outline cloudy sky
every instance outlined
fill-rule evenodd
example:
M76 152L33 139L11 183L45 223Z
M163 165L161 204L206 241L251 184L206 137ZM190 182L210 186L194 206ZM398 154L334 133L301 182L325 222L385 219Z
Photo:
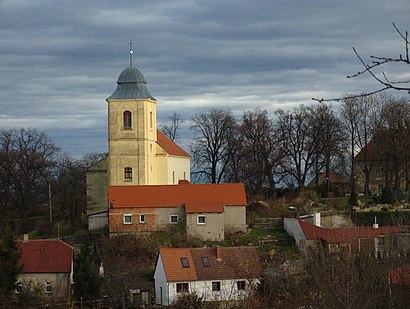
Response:
M393 21L400 29L410 30L410 2L406 0L357 0L351 1L283 0L215 1L199 0L156 1L86 0L0 0L0 129L27 127L37 128L47 134L66 152L75 157L94 152L105 152L107 148L107 105L105 99L114 91L119 73L129 65L128 42L132 39L134 52L133 64L143 72L150 92L157 100L158 123L164 122L174 110L187 120L199 111L222 107L230 109L237 116L258 106L273 112L277 108L288 109L301 104L314 104L311 98L333 98L347 93L376 90L378 85L369 78L347 79L346 76L362 69L352 50L353 45L365 58L370 54L395 57L404 52L404 45L392 25ZM390 74L410 78L408 73L392 68Z

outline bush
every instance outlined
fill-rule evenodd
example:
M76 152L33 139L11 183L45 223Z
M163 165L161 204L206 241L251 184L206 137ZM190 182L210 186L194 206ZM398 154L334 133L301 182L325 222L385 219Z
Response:
M381 198L381 203L384 204L392 204L396 201L395 200L393 196L393 193L391 189L392 188L385 187L382 189Z
M195 309L199 309L203 308L203 301L202 297L200 297L195 293L187 293L185 294L181 294L174 303L173 302L172 308L177 309L191 309L191 308Z

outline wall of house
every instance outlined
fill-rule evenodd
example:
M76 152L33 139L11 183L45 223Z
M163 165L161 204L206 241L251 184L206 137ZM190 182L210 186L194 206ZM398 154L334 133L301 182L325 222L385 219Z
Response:
M39 286L45 297L50 297L62 299L69 299L71 290L70 277L70 273L28 273L26 274L19 274L17 282L28 282L35 286ZM50 283L52 287L52 293L45 293L45 289L46 281Z
M103 230L107 228L108 226L108 210L105 211L105 212L93 215L90 215L88 218L88 227L90 231L94 231Z
M161 208L157 208L156 211L156 220L155 218L156 225L156 229L162 229L167 226L172 225L170 221L170 216L173 215L178 215L178 223L185 223L185 209L182 205L177 207Z
M224 213L186 213L186 227L188 235L206 240L220 241L224 240ZM206 224L198 224L197 219L199 215L206 215Z
M225 280L194 281L188 282L189 286L189 293L195 292L198 296L203 297L203 300L206 301L235 300L242 299L247 296L254 291L257 286L259 282L259 279L245 279L237 278L239 279ZM169 292L169 305L178 297L179 293L176 292L177 283L184 283L182 282L172 282L168 284ZM237 281L245 281L245 290L237 290ZM220 282L220 291L212 291L212 282Z
M118 234L138 232L151 232L156 230L156 225L155 221L156 217L156 208L123 208L119 209L111 208L109 210L109 230L110 234ZM124 224L124 214L132 214L132 224ZM145 215L145 223L140 223L140 216L141 214Z
M296 244L301 251L305 253L305 248L307 244L306 242L306 238L303 232L297 219L291 218L284 218L284 228L285 230L289 235L294 237ZM310 242L309 245L311 245Z
M246 209L245 205L241 206L225 206L224 209L224 220L225 232L232 233L241 232L245 233L246 231Z
M161 255L159 255L154 275L155 285L155 295L156 303L162 305L168 305L170 304L168 296L169 294L168 288L168 284L166 278L165 270L163 264Z

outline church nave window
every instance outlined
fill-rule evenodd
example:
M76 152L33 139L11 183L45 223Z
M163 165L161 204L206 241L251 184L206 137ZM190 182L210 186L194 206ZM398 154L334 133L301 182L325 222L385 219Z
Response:
M124 129L131 129L132 127L132 115L130 111L124 111L123 115Z
M127 180L132 180L132 168L130 167L125 167L124 170L124 179Z

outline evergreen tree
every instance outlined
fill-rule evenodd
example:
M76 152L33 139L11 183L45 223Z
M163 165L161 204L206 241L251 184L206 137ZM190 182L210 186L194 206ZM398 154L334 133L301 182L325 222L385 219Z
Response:
M15 288L15 284L18 276L21 272L23 268L23 265L19 265L19 261L21 257L21 253L14 238L12 233L8 231L1 235L0 242L0 299L3 301L7 299L10 294Z
M97 267L93 259L92 253L90 247L88 243L82 245L80 252L75 259L74 279L75 285L75 295L76 299L89 300L93 300L99 298L99 291L101 283L101 280L97 271Z

